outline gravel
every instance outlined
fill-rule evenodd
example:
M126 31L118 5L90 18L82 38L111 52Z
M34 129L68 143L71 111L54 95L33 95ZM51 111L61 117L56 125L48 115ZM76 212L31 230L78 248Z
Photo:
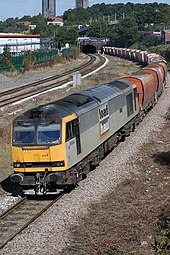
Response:
M18 196L16 197L5 194L2 196L0 196L0 214L1 214L8 209L10 209L8 208L14 205L14 202L15 204L18 200L19 199L21 198Z
M11 79L2 74L0 74L0 81L2 85L2 82L6 82L4 81L8 82L11 81L9 80Z
M168 86L163 93L157 104L152 111L151 110L140 125L136 128L135 132L122 143L121 143L106 157L94 171L91 171L86 179L80 182L78 187L70 193L66 195L33 223L25 230L21 234L17 236L1 250L1 254L5 255L9 254L16 255L14 254L31 255L53 255L62 254L62 249L71 244L71 238L69 235L69 230L70 226L75 224L78 225L81 220L87 213L90 205L100 201L103 196L105 196L115 189L118 184L123 180L131 176L132 172L137 173L138 169L135 163L135 156L140 150L141 146L149 140L150 136L155 135L160 129L166 121L162 116L166 113L169 106L170 90L170 76ZM5 200L1 203L5 204Z

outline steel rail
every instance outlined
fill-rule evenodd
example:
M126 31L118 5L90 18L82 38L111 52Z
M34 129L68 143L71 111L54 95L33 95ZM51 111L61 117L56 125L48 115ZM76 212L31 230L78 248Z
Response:
M10 241L25 229L34 221L40 216L49 208L62 197L63 197L64 193L62 193L53 199L47 200L35 200L33 202L25 197L22 199L17 203L2 214L0 216L0 231L1 229L0 236L0 249L1 249ZM25 212L22 219L22 213L24 209L25 207ZM28 204L32 204L30 203L34 203L34 206L30 205L30 209ZM42 207L38 210L37 206ZM27 209L28 206L30 210Z
M90 55L91 57L90 61L76 69L71 70L66 73L61 75L60 77L57 75L33 83L26 85L7 91L0 93L0 98L2 94L2 93L6 93L7 98L3 98L5 94L3 94L3 96L1 99L0 103L0 107L4 107L16 102L27 98L46 91L53 88L58 87L72 79L69 75L69 74L73 74L75 71L76 70L82 70L84 75L87 71L87 69L92 69L92 66L95 61L97 57L93 55ZM103 63L104 58L100 56L100 63L97 63L93 68L95 67L96 68ZM28 92L24 91L23 87L26 89L32 89ZM22 94L13 95L11 98L11 93L13 94L17 93L17 92ZM37 85L37 87L34 86ZM49 83L50 81L50 85ZM8 95L7 93L8 91Z
M8 208L8 210L4 211L0 216L0 221L10 213L23 203L25 202L26 198L27 197L22 197L24 198L19 199L19 201L15 203L15 204Z
M63 73L55 75L33 82L23 85L17 88L12 89L1 92L0 93L0 97L5 96L10 94L15 93L29 87L33 87L37 85L39 85L46 82L53 81L55 79L56 79L60 78L64 76L80 70L85 67L91 64L92 62L93 64L94 58L93 59L92 55L88 55L90 56L90 60L87 63L83 64L80 66L70 70L66 71Z

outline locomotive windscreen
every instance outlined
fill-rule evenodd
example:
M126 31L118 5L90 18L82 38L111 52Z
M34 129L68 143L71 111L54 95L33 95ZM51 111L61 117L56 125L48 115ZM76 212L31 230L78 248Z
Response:
M61 140L61 124L51 123L53 124L49 124L43 125L44 124L32 125L24 125L18 124L20 125L15 125L13 129L13 145L31 145L29 146L35 145L60 144Z
M34 140L35 128L33 125L17 125L19 126L14 126L13 137L13 145L23 145L21 144L28 145L32 145L34 144Z
M61 126L60 124L53 124L46 126L40 125L38 126L37 131L37 144L46 144L48 143L59 144L61 139L60 135L61 131L60 132Z

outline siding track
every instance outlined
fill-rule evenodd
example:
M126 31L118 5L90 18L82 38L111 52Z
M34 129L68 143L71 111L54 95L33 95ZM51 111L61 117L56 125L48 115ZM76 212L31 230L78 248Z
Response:
M57 75L46 78L32 83L21 86L17 88L11 89L0 93L0 108L4 107L22 100L35 95L46 91L53 88L61 86L61 85L72 80L72 75L76 72L80 71L83 75L90 71L91 72L92 70L97 68L102 65L105 61L104 57L100 56L92 55L88 55L90 56L90 60L86 63L74 69L68 71L62 74ZM100 59L100 61L96 60Z

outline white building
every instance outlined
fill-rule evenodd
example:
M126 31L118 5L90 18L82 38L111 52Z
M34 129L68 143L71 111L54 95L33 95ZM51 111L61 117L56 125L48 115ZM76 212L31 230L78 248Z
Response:
M64 24L64 23L63 19L57 16L51 16L47 19L47 23L48 25L51 24L58 26L63 26Z
M2 54L5 45L8 45L10 48L11 53L19 53L25 51L34 51L41 48L41 35L37 34L17 34L11 33L13 34L4 33L0 33L0 54Z

